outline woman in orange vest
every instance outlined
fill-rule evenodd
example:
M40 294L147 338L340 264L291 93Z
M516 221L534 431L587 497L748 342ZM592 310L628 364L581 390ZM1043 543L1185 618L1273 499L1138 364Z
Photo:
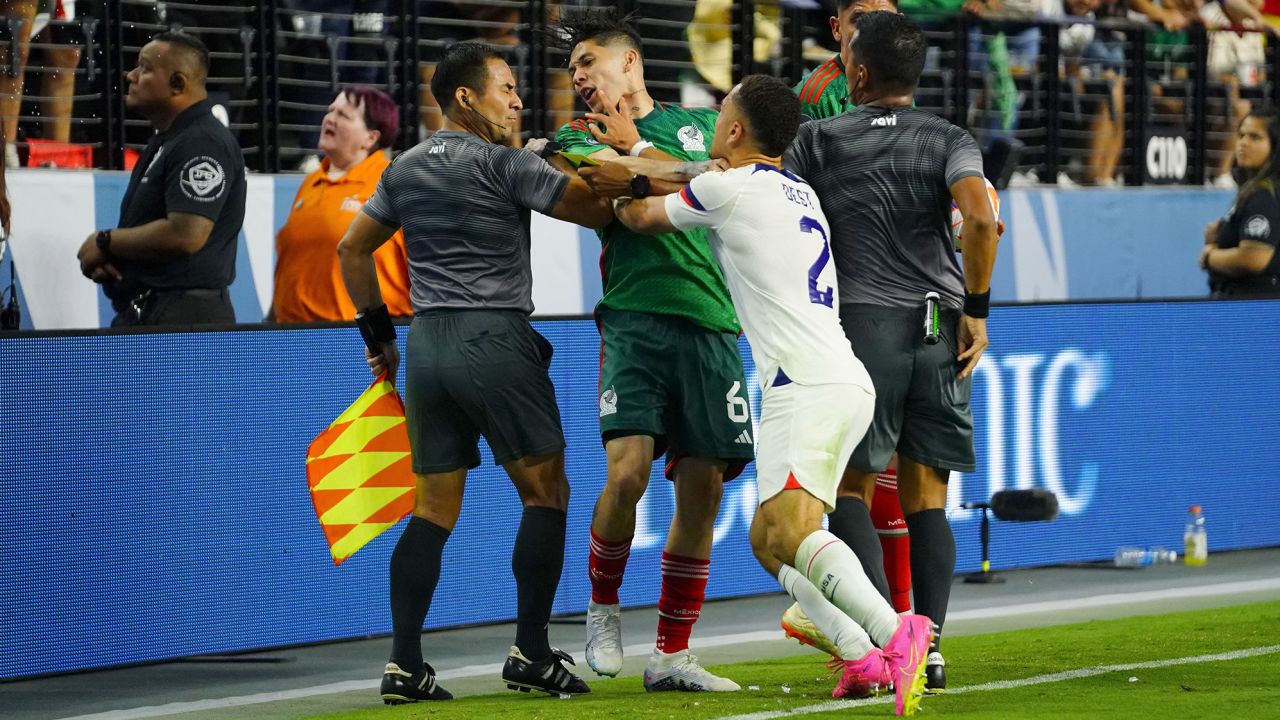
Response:
M399 129L399 108L385 92L365 85L344 88L330 105L321 125L319 148L324 157L319 168L307 176L300 186L287 221L277 235L273 306L266 319L280 322L351 321L356 313L343 284L336 249L349 224L373 193L383 172L390 163L384 150L394 142ZM412 316L405 244L401 231L373 255L385 301L392 316Z

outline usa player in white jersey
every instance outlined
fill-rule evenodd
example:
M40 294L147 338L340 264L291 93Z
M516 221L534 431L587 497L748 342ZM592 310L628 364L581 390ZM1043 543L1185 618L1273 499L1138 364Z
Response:
M932 622L920 615L898 616L867 578L857 557L844 543L821 527L822 514L833 510L841 474L871 420L875 395L869 375L849 346L836 311L836 274L828 242L829 226L817 198L804 180L782 169L780 156L794 137L800 121L799 101L783 82L770 76L749 76L726 97L715 130L711 156L727 162L731 169L698 175L677 194L616 202L618 220L644 234L704 227L750 343L763 389L757 465L760 504L750 532L754 554L840 650L844 666L834 697L865 696L896 686L898 715L916 711L923 692L924 661L932 635Z

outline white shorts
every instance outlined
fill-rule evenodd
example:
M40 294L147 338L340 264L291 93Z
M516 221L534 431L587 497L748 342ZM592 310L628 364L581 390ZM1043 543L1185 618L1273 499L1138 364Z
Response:
M793 382L782 386L768 388L762 399L756 463L759 503L764 502L786 489L803 489L823 502L828 513L834 510L838 487L851 455L870 425L875 407L875 395L871 390L852 384L801 385Z

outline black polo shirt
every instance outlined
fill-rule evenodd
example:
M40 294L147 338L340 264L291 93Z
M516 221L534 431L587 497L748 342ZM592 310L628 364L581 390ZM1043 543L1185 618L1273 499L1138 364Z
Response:
M1274 187L1258 187L1245 199L1236 201L1220 221L1216 241L1218 248L1236 248L1242 241L1247 240L1277 247L1280 243L1280 200ZM1210 289L1220 296L1233 297L1260 296L1280 296L1280 250L1276 250L1266 268L1259 274L1240 277L1230 277L1210 271Z
M125 278L125 285L159 289L221 289L229 286L235 277L236 252L245 212L246 183L243 155L233 135L211 112L212 102L204 100L183 111L166 131L156 134L147 145L134 169L121 206L119 228L136 227L167 217L172 212L190 213L211 219L215 223L206 244L192 256L159 258L153 261L114 259L113 263Z

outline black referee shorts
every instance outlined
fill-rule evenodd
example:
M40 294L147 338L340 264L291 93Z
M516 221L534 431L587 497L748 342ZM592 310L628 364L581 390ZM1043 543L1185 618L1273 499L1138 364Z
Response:
M849 466L866 473L884 471L895 450L916 462L947 470L970 472L976 468L970 400L972 377L957 381L957 326L960 312L950 309L941 310L941 341L931 346L923 342L924 308L901 308L849 303L840 307L841 323L856 355L869 371L876 393L875 410L871 426L851 457Z
M483 435L493 451L495 463L500 465L522 457L552 454L565 448L560 416L548 370L553 352L551 344L532 328L525 314L515 311L473 310L432 310L416 315L411 325L404 364L406 373L406 413L414 473L427 474L479 466L478 438Z

